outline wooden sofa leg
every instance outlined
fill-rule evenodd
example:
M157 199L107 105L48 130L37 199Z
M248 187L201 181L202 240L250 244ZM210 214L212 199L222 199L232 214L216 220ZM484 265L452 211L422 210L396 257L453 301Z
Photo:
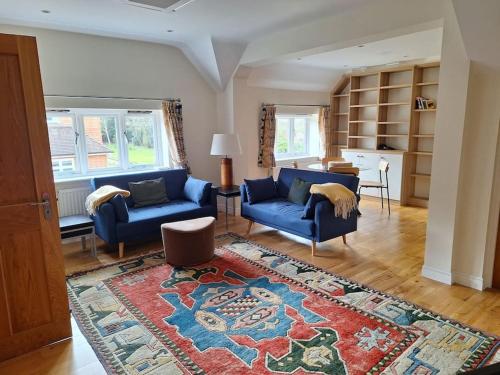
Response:
M314 240L312 240L311 243L312 256L316 256L316 241Z
M246 237L249 236L250 232L254 222L249 220L248 223L247 230L245 235Z
M124 242L120 242L119 245L119 258L123 258L124 254Z
M342 235L343 243L346 244L347 244L346 237L346 235Z

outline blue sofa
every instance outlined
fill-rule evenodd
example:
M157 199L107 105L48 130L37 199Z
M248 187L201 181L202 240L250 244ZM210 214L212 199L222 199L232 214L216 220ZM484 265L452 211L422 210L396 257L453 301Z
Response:
M165 182L167 195L170 201L165 204L134 208L133 198L129 197L125 200L128 207L129 222L122 222L118 220L114 206L108 202L101 205L96 215L91 217L95 223L96 234L106 242L112 245L119 244L120 256L122 256L125 242L140 241L161 237L161 223L211 216L217 218L217 188L212 188L205 202L200 205L184 198L184 186L188 177L187 172L182 169L172 169L143 173L139 173L102 177L96 177L91 180L91 185L94 190L104 185L112 185L122 189L129 190L128 182L156 179L163 176Z
M241 193L241 216L250 221L247 233L249 233L253 222L255 222L308 239L312 241L312 252L315 256L316 242L321 242L341 236L346 244L346 234L357 230L357 213L354 209L347 219L340 217L335 217L333 205L326 199L316 204L312 219L303 219L304 206L292 203L287 200L288 194L293 181L297 177L308 182L319 183L317 184L332 182L342 184L356 194L359 181L358 177L346 175L286 168L282 168L276 182L277 194L275 198L252 204L248 200L246 184L242 184L240 189Z

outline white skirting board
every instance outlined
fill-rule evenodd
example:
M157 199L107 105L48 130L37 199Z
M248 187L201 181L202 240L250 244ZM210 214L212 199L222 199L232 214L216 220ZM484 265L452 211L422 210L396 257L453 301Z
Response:
M462 273L456 271L448 272L424 265L422 268L422 276L437 281L441 282L448 285L458 284L472 288L481 291L485 289L484 281L482 277Z

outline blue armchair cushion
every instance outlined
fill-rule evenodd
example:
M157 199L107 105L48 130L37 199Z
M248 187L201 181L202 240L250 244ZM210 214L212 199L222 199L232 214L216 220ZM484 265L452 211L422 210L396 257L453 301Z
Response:
M309 191L312 184L311 182L306 182L300 178L296 177L293 181L288 194L288 201L300 205L305 205L310 195Z
M161 178L156 179L133 182L128 183L131 195L134 201L134 207L143 207L153 205L161 204L169 202L169 200L167 196L165 183L163 177L159 177Z
M313 219L315 214L315 210L317 203L328 199L324 196L319 194L310 194L310 196L304 208L303 213L302 219Z
M117 220L117 221L121 222L125 222L125 223L129 221L129 214L127 205L124 197L123 196L118 194L113 197L110 201L110 202L113 206Z
M246 179L244 180L246 185L249 204L253 204L270 199L276 198L276 186L274 181L271 176L263 179L248 180Z
M184 197L188 200L193 202L201 206L209 200L209 196L211 191L212 183L197 179L190 176L187 180L184 187Z

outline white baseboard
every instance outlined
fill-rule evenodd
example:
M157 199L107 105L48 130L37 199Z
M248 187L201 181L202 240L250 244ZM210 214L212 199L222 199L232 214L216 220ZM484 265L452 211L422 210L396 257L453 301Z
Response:
M453 281L451 272L447 272L428 266L424 265L422 268L422 276L423 276L430 279L444 283L448 285L451 285Z
M481 291L485 289L485 286L484 281L482 277L475 276L468 274L466 274L461 272L453 271L453 282L461 285L476 289Z

